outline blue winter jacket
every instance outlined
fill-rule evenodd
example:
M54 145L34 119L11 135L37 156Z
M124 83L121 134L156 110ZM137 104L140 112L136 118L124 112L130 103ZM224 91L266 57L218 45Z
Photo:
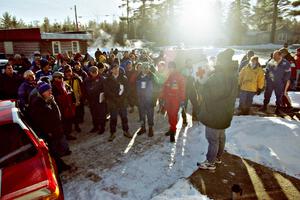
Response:
M268 63L266 69L266 73L265 75L267 83L273 83L277 85L278 84L282 86L285 86L287 82L290 78L291 74L291 69L290 64L286 59L282 59L282 60L277 66L275 65L271 62Z
M19 105L21 109L22 110L24 110L27 106L28 108L29 102L29 96L31 92L35 87L36 86L32 83L27 82L29 81L24 81L20 86L18 89L18 95Z
M153 105L153 91L154 79L153 74L144 75L141 73L140 73L137 78L136 84L137 90L138 102L141 104L149 104Z

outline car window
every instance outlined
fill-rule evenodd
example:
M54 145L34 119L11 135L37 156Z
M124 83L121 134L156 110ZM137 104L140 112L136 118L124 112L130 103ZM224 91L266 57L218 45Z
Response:
M19 125L20 124L13 123L9 124L5 124L1 126L0 127L0 168L2 168L10 166L30 158L34 156L37 152L34 146L24 131Z

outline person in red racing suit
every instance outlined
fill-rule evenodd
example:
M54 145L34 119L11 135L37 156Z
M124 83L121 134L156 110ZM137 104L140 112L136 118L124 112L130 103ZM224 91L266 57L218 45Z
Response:
M170 127L169 131L164 135L169 136L170 136L170 142L175 142L176 127L178 119L178 114L180 107L184 107L185 95L185 80L183 76L176 70L176 66L175 62L169 62L168 67L170 72L168 77L166 81L163 86L160 97L161 97L163 106L166 109L168 116Z

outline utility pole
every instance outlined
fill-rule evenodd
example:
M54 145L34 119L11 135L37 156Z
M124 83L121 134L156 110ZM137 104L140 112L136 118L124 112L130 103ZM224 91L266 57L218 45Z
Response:
M76 5L74 5L75 16L76 30L77 31L79 31L78 23L77 16L77 12Z

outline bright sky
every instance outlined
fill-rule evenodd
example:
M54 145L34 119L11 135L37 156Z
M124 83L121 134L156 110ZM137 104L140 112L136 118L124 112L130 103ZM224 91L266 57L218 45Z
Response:
M6 11L15 16L19 19L21 18L27 23L31 22L35 20L43 21L43 18L47 16L52 23L56 21L61 22L69 16L72 21L75 17L74 12L74 5L78 6L77 7L77 12L79 17L79 21L86 22L90 20L103 21L105 20L112 21L114 17L116 19L122 14L121 9L117 8L121 4L121 0L50 0L0 0L0 17Z
M56 22L62 22L69 16L72 21L74 20L74 5L77 5L77 11L79 18L79 22L84 23L88 22L90 20L95 20L99 22L104 20L111 21L126 13L125 8L121 9L118 7L122 4L122 0L0 0L0 16L7 11L12 15L17 17L17 20L21 18L27 23L37 20L42 22L44 17L48 17L51 23ZM225 5L229 5L233 0L222 0ZM208 3L213 0L192 0L197 1ZM250 0L254 3L255 0ZM190 0L183 0L188 2Z

